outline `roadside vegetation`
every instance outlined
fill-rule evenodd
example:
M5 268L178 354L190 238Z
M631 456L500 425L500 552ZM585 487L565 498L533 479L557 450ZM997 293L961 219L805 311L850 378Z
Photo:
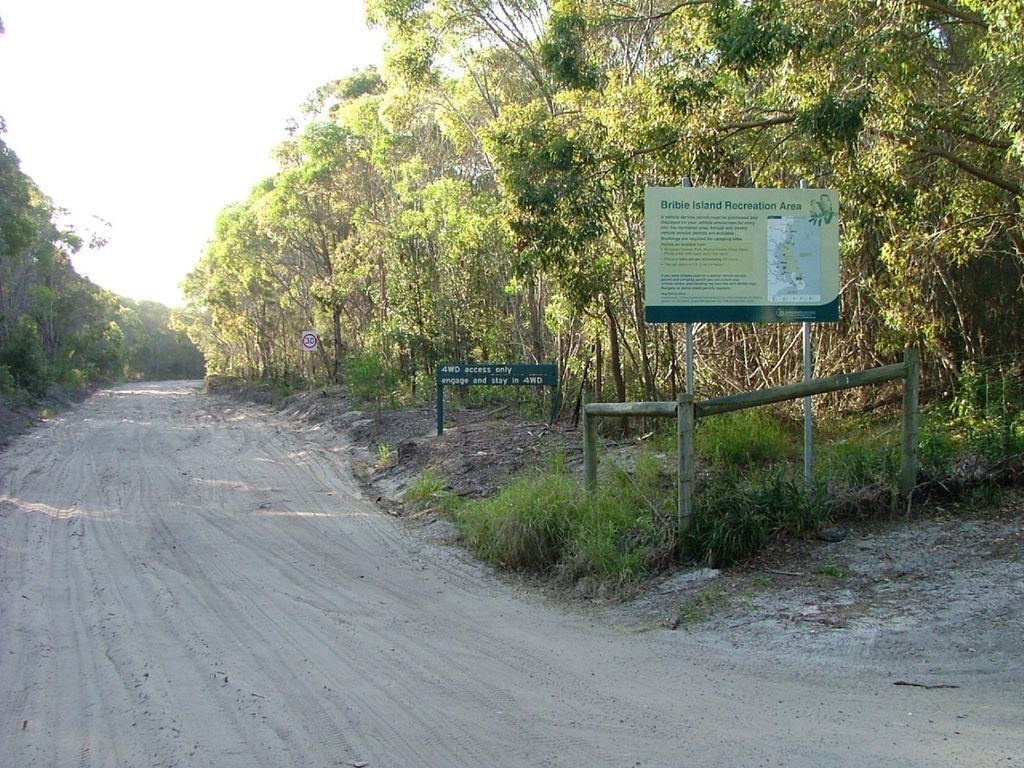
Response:
M102 289L75 272L70 259L81 248L102 246L102 234L76 232L60 225L59 210L21 169L16 153L0 138L0 437L22 428L43 401L57 402L95 385L130 379L201 378L204 372L204 356L182 331L171 329L171 309L155 303L129 300Z
M435 469L424 473L406 494L406 504L449 516L458 526L468 547L480 558L500 569L544 575L580 593L618 594L632 589L646 579L686 561L718 568L745 561L766 547L789 537L810 535L857 520L906 516L912 512L898 496L899 426L885 417L826 417L816 436L815 484L809 491L803 486L800 425L784 414L764 408L707 418L698 425L700 485L689 530L680 533L676 516L674 434L646 435L643 441L618 440L604 451L597 492L588 496L579 479L556 454L544 466L513 481L492 498L467 500L445 491L445 481ZM932 403L922 411L920 482L911 501L952 501L968 510L995 502L1002 486L1024 477L1024 398L1018 382L988 372L976 374L990 384L966 386L951 403ZM842 579L841 569L822 566L820 577Z

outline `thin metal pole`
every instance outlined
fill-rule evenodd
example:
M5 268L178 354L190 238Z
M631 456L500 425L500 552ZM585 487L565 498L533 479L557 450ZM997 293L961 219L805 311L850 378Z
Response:
M813 421L812 396L806 396L803 401L804 419L804 478L806 491L810 492L813 486ZM811 322L804 322L802 331L803 339L803 358L804 378L805 384L813 379L813 368L811 346Z
M803 403L804 435L804 479L806 491L811 492L813 485L813 414L812 397L806 396ZM803 367L805 384L813 379L812 341L812 328L810 322L804 322L802 327L803 347ZM800 189L808 189L807 180L801 180Z
M693 396L695 391L693 324L688 321L685 325L685 353L686 375L686 393ZM692 188L693 185L689 176L683 176L681 187Z
M694 356L693 323L685 323L686 370L686 394L693 396L695 391Z
M695 478L695 460L694 437L695 417L694 400L692 395L682 395L678 396L677 407L678 476L678 527L680 535L686 533L692 521L694 502Z

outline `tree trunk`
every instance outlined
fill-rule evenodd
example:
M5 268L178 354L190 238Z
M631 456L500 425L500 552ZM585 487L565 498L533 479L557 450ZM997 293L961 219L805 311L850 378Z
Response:
M605 298L605 309L609 339L610 368L615 388L616 402L626 402L626 388L621 365L621 346L618 327L611 304Z
M342 308L338 305L334 305L332 313L333 329L334 334L333 345L333 361L331 377L331 383L337 383L340 379L340 369L342 354L341 325Z
M531 351L534 363L542 363L545 359L544 329L542 317L543 313L542 304L543 292L532 277L528 284L528 298L530 322Z

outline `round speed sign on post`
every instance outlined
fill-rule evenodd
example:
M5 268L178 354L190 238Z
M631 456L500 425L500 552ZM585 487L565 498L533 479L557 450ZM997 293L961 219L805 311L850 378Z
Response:
M317 350L319 343L319 338L316 332L312 330L302 332L301 341L302 350L311 352Z

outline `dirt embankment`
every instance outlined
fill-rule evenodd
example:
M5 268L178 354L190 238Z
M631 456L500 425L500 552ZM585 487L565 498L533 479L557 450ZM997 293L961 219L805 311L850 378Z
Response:
M65 410L88 397L92 390L73 392L66 391L55 387L44 399L33 403L25 403L15 402L12 398L0 395L0 449L4 448L18 435L23 434L44 421L44 417L48 414Z

